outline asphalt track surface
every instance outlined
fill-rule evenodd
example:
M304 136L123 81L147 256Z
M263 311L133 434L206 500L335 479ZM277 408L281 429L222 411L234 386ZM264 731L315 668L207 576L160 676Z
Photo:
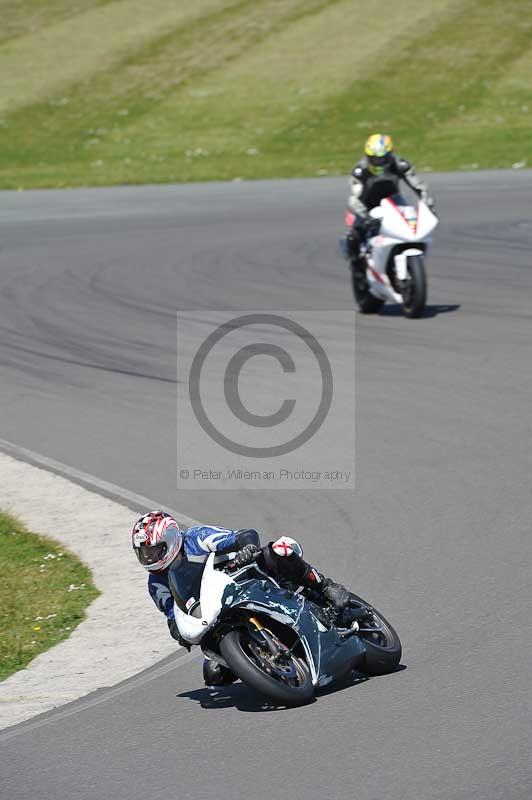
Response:
M531 482L530 417L532 346L532 271L531 172L432 176L442 222L429 264L429 305L425 319L409 321L392 306L377 317L357 318L357 485L355 491L243 491L175 492L175 308L350 309L352 304L346 267L335 251L346 187L342 180L0 194L0 436L206 521L231 526L256 525L266 533L284 531L304 540L307 558L372 601L396 624L404 644L403 670L320 695L316 703L302 709L269 711L240 684L216 694L202 688L199 661L178 656L132 680L0 734L1 797L72 799L261 798L386 800L390 798L524 800L532 795L530 759ZM117 625L131 626L131 636L143 636L125 610Z

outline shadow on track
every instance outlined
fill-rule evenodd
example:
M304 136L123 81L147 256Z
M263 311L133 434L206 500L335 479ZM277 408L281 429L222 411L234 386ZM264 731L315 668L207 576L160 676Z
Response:
M420 319L429 319L444 313L449 313L454 312L460 309L460 304L439 304L437 305L427 305ZM405 317L402 307L403 306L391 304L385 304L378 313L379 316L398 317Z
M220 709L235 708L240 711L250 713L259 713L281 711L290 711L295 709L272 705L267 698L262 697L240 682L228 686L214 687L205 687L180 693L175 697L190 699L199 703L202 708L211 710ZM317 690L315 700L310 705L314 703L319 699L331 694L336 694L375 679L360 673L355 672L347 680L327 686ZM403 671L407 666L400 665L393 674Z
M235 708L243 712L253 713L286 710L273 705L265 698L255 693L241 682L227 686L215 687L206 687L177 694L177 698L186 698L197 701L202 708L211 710L220 709Z

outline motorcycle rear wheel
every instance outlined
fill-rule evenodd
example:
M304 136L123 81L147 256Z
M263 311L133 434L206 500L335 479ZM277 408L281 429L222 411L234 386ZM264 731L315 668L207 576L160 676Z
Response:
M380 612L360 597L352 593L352 597L362 605L371 607L375 628L372 632L372 623L360 623L361 629L358 634L364 643L366 651L361 665L359 669L367 675L372 676L387 674L394 671L400 662L402 653L401 643L398 635L393 627Z
M246 630L240 629L228 632L220 642L220 650L226 662L231 669L244 683L272 700L275 704L293 707L309 703L314 697L314 690L309 669L305 662L291 653L286 658L286 664L275 664L266 649L262 652L257 643Z
M412 255L407 258L407 271L409 276L405 282L405 287L402 293L403 299L403 307L405 314L408 318L420 318L425 310L427 291L427 281L423 255Z

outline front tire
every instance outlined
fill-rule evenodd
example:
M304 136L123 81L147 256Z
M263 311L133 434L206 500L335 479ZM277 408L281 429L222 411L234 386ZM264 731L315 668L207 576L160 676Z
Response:
M309 703L314 697L314 689L307 664L301 659L290 653L284 666L275 665L265 647L263 653L257 642L246 630L240 629L228 632L220 642L220 650L226 662L234 673L246 684L279 705L293 707Z
M427 291L427 281L423 255L414 255L407 258L407 267L408 277L404 283L402 294L403 298L403 307L405 314L408 318L420 318L425 310Z
M383 675L393 672L400 663L402 652L401 642L397 633L393 627L380 612L360 597L352 593L352 597L362 605L370 607L373 620L359 624L361 629L358 634L363 641L366 651L360 670L369 676Z
M357 305L361 313L366 314L373 314L378 312L384 304L384 301L374 296L370 290L366 275L365 262L362 267L355 268L355 266L351 261L351 272L353 293Z

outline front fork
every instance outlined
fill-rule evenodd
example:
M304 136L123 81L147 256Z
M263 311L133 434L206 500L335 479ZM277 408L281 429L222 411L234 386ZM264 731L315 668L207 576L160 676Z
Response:
M250 624L254 627L260 638L262 644L266 644L268 650L275 660L278 659L289 652L289 648L285 645L270 631L263 625L257 617L251 616L249 619Z

